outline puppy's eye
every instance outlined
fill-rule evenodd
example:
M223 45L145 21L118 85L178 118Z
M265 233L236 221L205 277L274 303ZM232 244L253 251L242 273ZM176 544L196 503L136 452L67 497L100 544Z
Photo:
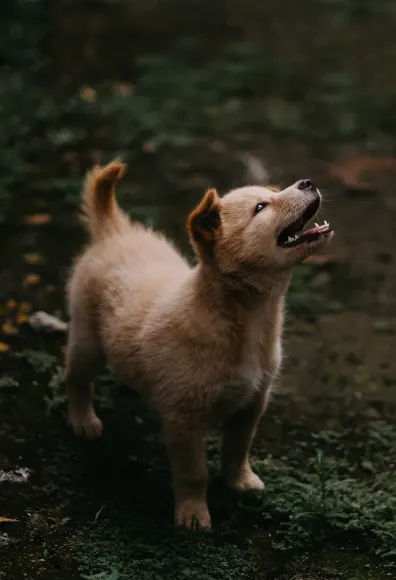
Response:
M258 203L255 208L255 214L256 214L262 211L268 204L269 203L263 202L259 203Z

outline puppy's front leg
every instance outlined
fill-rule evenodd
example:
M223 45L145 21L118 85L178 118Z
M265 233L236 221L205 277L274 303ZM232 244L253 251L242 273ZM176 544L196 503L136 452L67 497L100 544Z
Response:
M258 422L265 410L267 402L267 398L265 394L260 394L251 402L245 407L239 410L225 421L223 428L222 463L222 471L230 487L239 491L244 491L252 489L259 490L264 490L264 483L252 470L249 463L248 455Z
M168 418L164 417L164 433L172 474L175 502L175 524L190 529L210 529L211 521L206 499L207 491L208 474L206 464L206 454L203 430L203 426L190 417L180 418Z

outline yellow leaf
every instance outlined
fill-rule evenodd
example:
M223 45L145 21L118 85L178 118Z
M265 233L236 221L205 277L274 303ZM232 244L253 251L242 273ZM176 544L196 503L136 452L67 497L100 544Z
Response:
M19 325L24 324L26 321L27 323L28 318L26 314L21 313L17 315L16 319L16 323Z
M36 285L40 282L40 277L39 275L34 273L29 273L31 274L27 274L23 282L25 286L29 286Z
M8 321L3 324L1 328L3 332L4 333L8 335L14 335L18 333L19 332L17 328L10 322Z
M26 224L31 225L43 225L48 223L52 220L52 216L49 214L31 214L33 215L26 216L24 220Z
M19 307L20 312L23 313L29 312L31 309L31 304L30 304L27 302L22 302Z
M2 353L8 351L9 347L9 345L3 342L0 342L0 353Z
M37 253L27 253L23 255L25 261L29 264L33 264L33 265L37 264L41 264L45 261L42 255Z
M6 516L0 516L0 523L14 522L18 522L19 520L12 518L10 518Z
M88 102L92 102L95 101L96 97L96 91L90 87L85 87L81 90L80 94L81 98Z
M16 301L13 299L9 299L11 300L8 300L7 304L7 308L9 309L13 309L16 305Z

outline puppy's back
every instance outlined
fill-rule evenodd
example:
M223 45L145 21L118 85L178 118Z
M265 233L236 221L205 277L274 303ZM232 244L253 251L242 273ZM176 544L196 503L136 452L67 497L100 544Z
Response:
M171 287L178 284L189 273L189 266L177 250L161 234L156 233L133 221L120 209L115 199L114 184L124 173L124 166L118 162L113 162L104 168L96 167L90 172L86 180L83 195L82 207L91 236L91 241L85 251L76 261L69 277L68 290L69 310L71 317L89 316L102 332L106 328L111 336L111 327L116 327L119 334L127 333L127 328L120 332L120 326L129 325L129 331L138 331L146 314L156 300Z

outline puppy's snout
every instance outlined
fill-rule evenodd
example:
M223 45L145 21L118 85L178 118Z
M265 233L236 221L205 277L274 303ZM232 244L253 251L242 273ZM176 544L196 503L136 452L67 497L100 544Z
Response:
M304 180L300 180L297 184L298 189L306 191L316 191L317 188L316 187L312 180L308 179L302 179Z

